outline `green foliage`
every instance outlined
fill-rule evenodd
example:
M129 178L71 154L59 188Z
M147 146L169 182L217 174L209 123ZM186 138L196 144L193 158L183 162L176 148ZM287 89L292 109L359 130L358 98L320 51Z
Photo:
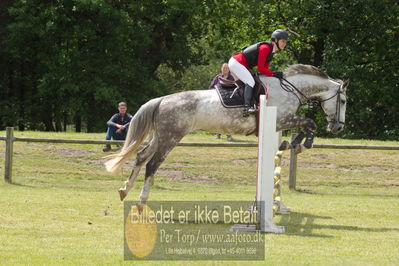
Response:
M397 123L399 117L397 101L399 94L399 73L398 69L399 59L399 22L398 18L399 6L397 2L387 1L359 1L348 3L343 1L340 18L340 23L347 34L340 32L333 32L329 37L331 44L327 46L324 54L325 58L325 67L335 74L350 80L348 120L348 135L353 137L366 136L370 138L376 138L397 139L399 134L399 127ZM363 10L362 14L357 14L358 10ZM343 48L340 43L348 44Z
M3 51L14 64L21 67L13 67L9 69L11 78L17 82L3 79L2 85L8 87L7 101L2 105L7 105L14 100L24 100L17 105L26 112L19 110L16 116L6 114L2 126L6 124L14 124L17 119L27 119L33 128L50 130L59 129L62 122L73 118L86 121L88 131L104 130L106 121L112 113L118 101L127 101L133 112L144 102L154 97L168 93L164 86L153 76L159 65L163 63L177 70L191 64L197 64L201 59L194 50L195 45L186 45L190 41L195 41L202 33L202 24L192 18L202 12L202 6L194 1L85 1L81 0L48 2L37 0L20 0L8 8L13 21L7 24L8 35L5 41L7 49ZM21 94L14 91L21 90Z
M333 78L350 79L350 84L348 92L349 100L347 114L347 127L343 137L357 137L383 139L398 139L399 134L398 123L399 107L396 103L399 96L398 68L399 62L399 5L397 1L389 0L380 1L374 0L367 0L345 1L341 0L329 1L318 0L304 1L289 0L285 1L244 1L231 1L220 5L215 11L219 27L214 32L214 38L224 44L223 49L231 51L235 48L266 39L274 28L285 28L292 32L290 42L284 53L279 53L272 63L272 68L282 68L289 63L302 63L314 65L323 69ZM325 118L320 114L314 114L320 128L325 126ZM321 129L319 135L327 135Z
M204 65L193 65L180 72L173 71L173 70L165 65L160 65L156 73L158 77L169 89L171 93L190 90L201 90L208 89L209 86L213 77L220 73L220 69L224 61L214 61Z
M332 77L351 80L348 93L349 98L347 114L347 128L344 134L345 137L353 137L392 139L398 139L399 132L397 122L399 108L394 102L398 95L398 77L399 51L398 40L399 36L398 25L399 4L394 1L339 1L305 1L299 5L294 1L285 1L285 17L295 18L286 22L287 27L293 27L301 36L297 38L303 42L310 45L311 50L300 49L296 56L300 63L306 62L321 67ZM323 121L318 125L326 123Z
M333 78L350 79L347 124L343 137L356 137L397 139L399 135L399 108L396 103L398 98L399 32L398 22L399 4L392 0L375 0L335 1L315 0L306 1L288 0L284 1L194 0L153 0L121 1L101 0L66 0L54 1L32 0L5 0L0 3L0 127L17 124L21 128L53 130L62 130L67 124L75 123L77 131L82 125L89 131L104 130L106 120L115 111L116 103L123 100L129 102L129 111L133 113L145 102L152 98L178 91L207 88L211 80L219 71L221 63L225 62L243 47L262 40L268 40L272 31L279 27L290 30L290 42L286 50L275 55L271 68L282 71L288 64L299 63L311 64L320 67ZM319 113L314 115L320 128L324 127L325 119ZM326 135L321 129L318 135Z

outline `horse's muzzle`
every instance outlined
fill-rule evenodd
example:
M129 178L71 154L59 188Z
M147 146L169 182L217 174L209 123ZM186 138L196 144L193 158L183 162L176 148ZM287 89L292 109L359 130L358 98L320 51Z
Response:
M344 129L344 124L337 121L331 121L328 123L327 130L327 131L331 132L335 134L336 134L340 132Z

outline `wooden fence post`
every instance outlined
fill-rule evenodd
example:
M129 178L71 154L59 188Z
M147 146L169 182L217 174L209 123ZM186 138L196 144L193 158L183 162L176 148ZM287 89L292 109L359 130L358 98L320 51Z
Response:
M6 142L5 161L5 167L4 178L7 183L12 183L12 172L13 156L13 152L14 132L14 128L12 127L7 127L6 130Z
M296 181L297 163L297 154L295 153L295 149L292 148L290 151L290 157L289 176L289 189L292 190L296 190ZM296 138L297 134L292 134L291 138L291 142Z

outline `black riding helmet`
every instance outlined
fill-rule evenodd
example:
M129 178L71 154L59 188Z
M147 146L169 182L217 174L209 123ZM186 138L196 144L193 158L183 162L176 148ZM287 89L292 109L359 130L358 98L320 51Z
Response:
M274 31L271 36L271 39L280 39L287 40L288 42L289 37L288 32L282 29L278 29Z
M289 38L288 32L282 29L277 29L272 33L271 37L272 41L274 39L278 49L281 50L279 46L278 40L280 39L289 41L288 40Z

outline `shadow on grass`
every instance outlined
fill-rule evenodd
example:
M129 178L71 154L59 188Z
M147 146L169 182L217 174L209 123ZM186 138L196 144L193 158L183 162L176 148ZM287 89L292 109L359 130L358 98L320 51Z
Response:
M343 225L325 224L316 224L317 220L331 220L333 217L325 216L320 216L304 213L291 212L289 215L283 215L279 225L285 226L287 236L288 235L292 235L308 237L332 238L335 236L331 235L322 234L314 232L314 230L320 231L321 230L338 230L351 231L376 233L383 232L399 232L399 228L388 228L384 227L380 228L375 228L352 226Z

